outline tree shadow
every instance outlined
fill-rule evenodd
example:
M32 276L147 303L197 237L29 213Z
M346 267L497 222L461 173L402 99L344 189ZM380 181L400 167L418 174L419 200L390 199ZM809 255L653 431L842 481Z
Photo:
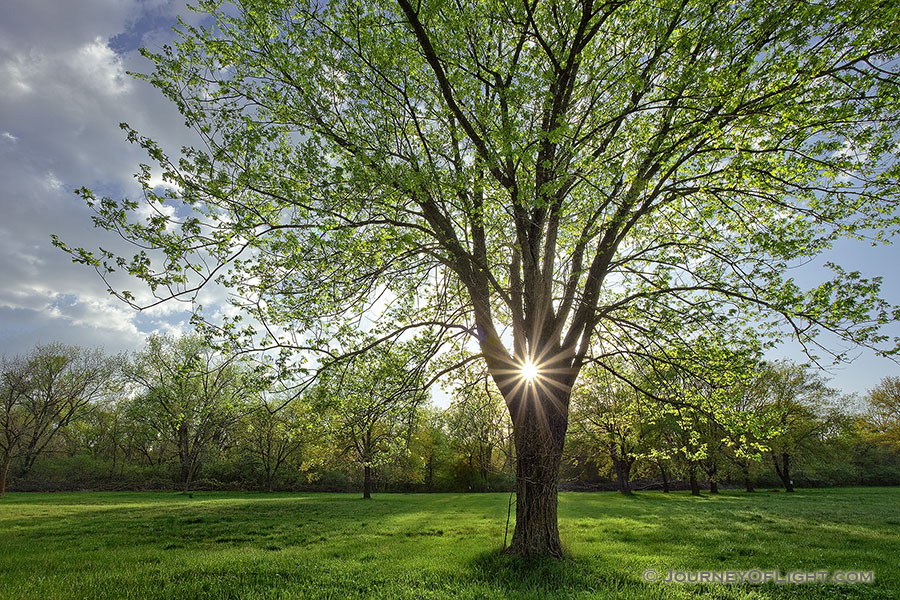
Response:
M633 586L637 583L618 576L612 569L605 572L598 572L596 558L592 563L579 557L568 557L563 559L545 558L526 558L507 555L495 549L477 554L468 563L470 579L491 588L498 588L510 593L528 595L537 594L541 597L561 595L566 597L580 593L591 592L602 588L620 589L624 586Z

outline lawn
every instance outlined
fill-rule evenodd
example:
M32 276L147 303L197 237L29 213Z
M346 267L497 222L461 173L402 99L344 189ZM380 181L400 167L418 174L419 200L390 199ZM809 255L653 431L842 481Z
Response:
M367 502L354 495L312 494L196 493L191 497L170 493L11 493L0 500L0 598L217 598L634 598L900 598L900 488L855 488L748 494L734 491L697 498L681 493L643 492L629 499L613 493L563 493L560 498L560 530L570 558L563 561L520 561L497 554L503 543L509 496L500 494L377 495ZM873 584L646 584L641 575L649 568L663 575L669 570L873 571Z

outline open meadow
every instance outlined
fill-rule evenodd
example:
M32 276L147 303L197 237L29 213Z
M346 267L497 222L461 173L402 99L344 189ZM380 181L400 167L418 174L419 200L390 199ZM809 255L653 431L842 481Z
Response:
M561 537L570 557L564 561L522 561L499 555L506 525L508 494L380 494L368 501L347 494L194 493L192 497L173 493L12 493L0 500L0 599L140 598L678 598L897 598L900 590L900 488L845 488L784 493L727 491L718 496L692 497L686 493L643 492L627 498L615 493L562 493L559 503ZM694 572L755 569L789 571L873 571L875 582L852 584L647 584L642 579L649 568L664 576L670 569Z

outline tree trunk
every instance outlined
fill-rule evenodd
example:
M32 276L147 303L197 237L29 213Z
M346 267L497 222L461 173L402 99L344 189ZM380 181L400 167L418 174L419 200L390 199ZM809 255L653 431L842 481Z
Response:
M186 455L186 462L182 466L182 474L184 477L184 484L183 493L186 494L189 492L191 484L200 465L200 456L198 447L195 444L193 451Z
M428 457L426 464L425 483L426 491L430 493L433 492L434 460L434 456L433 451Z
M689 465L689 478L691 493L692 496L700 496L700 491L696 473L697 467L696 463L692 461Z
M372 485L371 468L367 463L364 467L363 497L365 499L370 499L372 491Z
M627 460L621 458L613 451L612 459L617 478L617 482L620 493L626 495L630 495L632 491L630 484L630 474L631 466Z
M182 459L180 467L180 482L182 486L184 494L187 493L189 488L191 476L190 471L191 471L190 466L186 459Z
M712 453L711 447L707 456L704 460L698 462L706 476L709 488L710 494L719 494L718 481L718 467L717 456Z
M11 455L6 452L3 458L2 464L0 464L0 498L5 494L7 481L7 476L9 468L11 461Z
M660 471L662 479L662 489L663 493L668 493L670 490L668 474L667 470L662 462L663 461L657 461L658 467Z
M178 427L178 441L180 468L180 482L182 485L184 495L188 493L191 477L192 479L191 456L187 429L183 424Z
M516 523L510 546L506 549L506 553L521 556L549 556L561 558L563 554L559 534L557 520L557 483L559 458L553 466L553 454L537 442L520 447L517 460L516 489Z
M557 521L558 475L568 421L568 394L544 385L530 384L521 394L517 402L510 403L516 451L516 523L510 546L504 551L508 554L528 557L547 556L559 558L563 556Z
M755 492L750 475L749 466L745 464L746 465L742 465L742 473L746 492L751 493Z
M794 492L793 482L790 477L790 454L784 451L781 456L782 460L782 464L779 464L777 455L773 454L773 461L776 471L784 486L786 492Z
M719 492L717 477L717 467L714 463L711 468L707 472L709 482L709 486L710 494L718 494Z
M197 469L198 463L195 462L194 464L188 466L184 481L183 488L183 493L186 494L189 492L192 481L194 476Z
M619 461L616 467L618 484L620 493L627 495L631 494L630 478L627 472L627 468L623 463L623 461Z

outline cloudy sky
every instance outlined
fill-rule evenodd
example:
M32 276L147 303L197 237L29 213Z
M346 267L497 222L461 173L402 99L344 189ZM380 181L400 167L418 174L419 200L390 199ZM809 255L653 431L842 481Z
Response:
M121 351L139 346L148 332L177 330L189 316L177 305L148 314L137 313L106 294L104 285L91 270L72 264L64 254L49 244L51 232L73 245L117 247L115 240L92 229L89 213L73 190L83 185L112 197L135 196L138 190L132 175L146 158L127 142L117 124L124 121L161 141L168 148L189 141L176 111L148 85L132 79L125 71L148 71L147 62L136 53L140 46L156 47L172 39L176 16L197 19L183 4L160 0L39 0L24 2L4 2L0 11L0 144L0 206L0 351L6 354L20 353L35 344L57 340Z
M137 313L106 294L104 285L91 270L74 264L49 242L53 232L71 245L117 249L116 240L92 229L89 212L72 190L84 185L110 197L135 196L139 190L131 176L146 159L139 149L128 144L117 124L124 121L171 150L191 141L177 112L151 87L128 76L127 71L147 72L150 64L136 53L140 45L155 48L170 40L177 15L192 23L200 19L179 0L25 0L0 3L0 262L0 354L24 353L36 343L55 341L104 347L111 352L135 349L152 331L179 331L190 316L179 306L166 306L151 312ZM871 249L865 244L846 244L795 274L801 283L812 284L820 274L817 267L827 258L869 276L883 274L885 298L900 305L900 273L897 247ZM900 366L864 351L851 366L831 370L832 385L847 392L864 392L885 375L900 375ZM799 358L796 349L787 344L774 355Z

